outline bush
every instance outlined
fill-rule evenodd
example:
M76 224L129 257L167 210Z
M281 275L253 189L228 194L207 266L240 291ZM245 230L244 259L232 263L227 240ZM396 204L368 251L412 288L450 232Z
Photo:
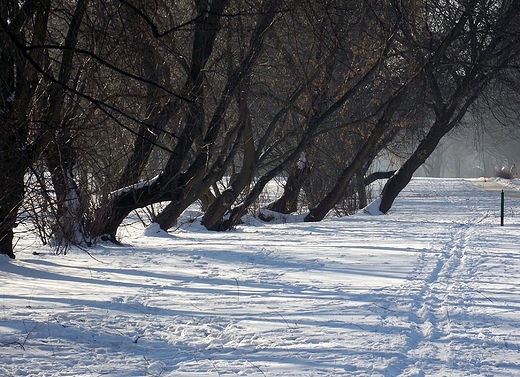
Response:
M501 170L497 172L496 176L500 178L508 179L512 179L513 177L509 170L503 169L501 169Z

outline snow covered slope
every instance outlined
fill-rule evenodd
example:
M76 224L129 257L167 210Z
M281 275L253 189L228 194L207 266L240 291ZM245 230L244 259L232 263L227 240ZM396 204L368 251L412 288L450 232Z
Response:
M465 180L415 179L397 200L391 212L385 216L357 215L322 223L252 224L224 233L205 232L195 225L168 234L140 229L132 230L123 247L104 245L89 250L95 259L77 249L65 256L56 256L27 238L20 241L16 261L0 258L0 376L427 376L520 376L520 202L506 201L506 226L500 227L500 198Z

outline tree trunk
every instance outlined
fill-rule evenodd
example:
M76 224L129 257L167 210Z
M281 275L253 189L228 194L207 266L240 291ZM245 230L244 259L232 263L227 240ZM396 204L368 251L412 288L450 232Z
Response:
M381 201L379 209L382 213L387 213L398 195L406 186L410 181L414 173L426 160L435 150L442 138L458 124L470 106L480 94L489 81L492 75L483 75L475 74L464 79L451 96L449 101L445 102L440 95L435 96L436 102L436 119L426 137L421 142L413 154L403 165L387 182L381 194ZM438 86L433 73L430 77L430 82L433 87L433 93L438 92Z
M204 69L212 53L217 36L221 26L221 18L228 1L217 1L207 7L201 3L197 3L197 11L200 16L196 18L193 42L191 48L191 58L183 94L190 100L186 104L186 123L160 177L153 182L133 185L123 188L112 196L109 201L96 215L96 228L93 232L95 236L100 236L117 243L116 232L122 222L131 211L161 201L177 201L186 198L189 187L187 177L195 177L195 172L180 173L193 146L196 141L202 143L205 116L203 103L204 91ZM136 156L139 160L147 153ZM200 158L193 164L200 165ZM201 144L196 147L201 149Z
M403 88L389 101L383 113L363 145L359 150L349 166L343 170L335 185L329 193L322 199L318 205L310 210L309 214L305 217L304 221L309 222L321 221L338 202L342 198L355 174L371 156L378 145L380 140L391 121L391 119L397 107L405 97L407 91Z
M0 198L1 202L0 209L0 254L5 254L14 259L13 243L14 229L16 226L18 211L21 205L24 195L24 177L27 167L26 161L15 153L16 151L5 145L0 145L2 151L0 154Z
M88 4L88 0L78 0L77 4L66 35L60 64L58 78L59 83L53 83L48 91L49 101L45 122L48 128L46 137L52 141L46 148L46 160L51 176L56 196L57 217L54 221L53 228L53 237L57 247L62 246L66 248L71 244L80 244L83 240L83 226L82 221L84 209L80 201L80 191L73 178L73 169L76 158L76 151L73 146L73 139L71 133L71 123L63 120L64 108L66 104L65 99L65 92L60 84L68 86L73 69L73 60L81 24Z
M235 201L246 186L250 184L257 164L255 157L256 154L249 110L248 96L247 95L249 89L247 79L241 84L242 90L239 91L240 94L237 100L238 104L239 117L239 121L241 131L243 148L243 158L242 167L239 173L235 175L230 183L230 187L220 194L216 198L209 206L202 219L202 224L209 230L226 230L223 217Z
M35 92L40 80L36 72L27 61L28 56L36 63L41 63L44 59L44 55L37 51L24 51L26 56L22 57L18 48L19 41L32 34L31 43L37 45L45 45L50 6L50 0L39 1L41 2L3 3L0 12L1 28L0 39L0 254L6 254L11 258L15 259L13 240L15 228L17 224L18 211L24 198L25 186L24 178L26 172L34 161L38 146L28 144L28 117ZM34 29L29 33L25 33L24 28L27 23L31 23ZM25 37L21 38L22 33Z
M383 189L381 196L381 203L379 209L382 213L387 213L398 195L406 186L410 181L415 171L422 165L435 149L439 143L441 139L449 130L440 127L441 125L436 122L424 140L420 144L412 155L403 165L387 182Z
M358 199L357 208L358 209L365 208L368 204L367 194L366 187L364 183L364 177L366 170L367 169L362 169L356 173L356 190Z
M383 189L379 210L383 213L387 213L398 195L410 181L414 173L434 151L442 138L458 124L465 114L470 106L481 94L483 90L496 75L499 69L505 66L510 58L509 54L510 48L506 43L500 48L504 49L495 53L494 48L502 41L502 37L498 37L482 51L478 51L474 61L480 63L475 65L462 78L457 71L453 71L454 78L450 81L457 83L447 101L443 98L440 88L440 83L432 71L429 76L429 82L434 103L436 119L425 139L421 142L413 154L387 183ZM492 57L498 57L498 62L493 61ZM488 69L491 65L494 69Z
M298 208L298 201L300 192L303 185L310 175L311 169L301 157L300 159L293 168L284 186L284 192L280 198L266 207L266 209L283 214L287 214L294 213Z
M277 0L265 0L262 5L262 10L259 14L256 26L249 40L248 51L237 66L230 70L226 85L210 122L203 141L203 145L195 161L188 170L203 169L211 157L215 143L224 122L224 117L232 99L238 92L238 102L239 120L234 134L237 138L242 134L244 149L243 166L240 173L232 183L230 188L226 190L211 203L202 220L202 224L211 230L222 230L222 217L244 188L251 182L255 169L255 151L254 140L249 117L247 95L250 90L249 85L249 76L254 65L263 50L263 42L267 29L271 26L280 4ZM167 229L176 222L181 210L188 206L169 205L166 212L160 214L157 219L162 229ZM205 183L195 191L197 198L213 183L212 179L204 178ZM229 131L224 146L228 146L233 144L231 135ZM229 155L233 155L237 151L232 148ZM208 176L214 176L214 167ZM201 173L193 171L192 175ZM229 157L224 160L230 161ZM223 153L222 149L219 153Z
M423 80L428 77L435 68L438 62L444 55L451 45L463 31L468 19L470 12L463 14L431 56L429 61L424 64L416 73L411 75L408 81L404 84L390 97L380 118L362 147L355 156L350 165L343 171L332 190L328 193L318 205L312 209L305 218L305 222L321 221L342 197L356 171L361 168L364 161L370 157L370 153L376 148L388 125L391 124L392 118L396 110L411 92L416 89ZM476 6L477 0L472 0L466 6L468 11Z
M68 137L65 138L58 135L54 148L47 153L46 163L50 173L53 186L56 196L56 211L52 226L52 240L54 245L58 248L62 247L66 249L71 245L77 245L83 242L85 238L84 234L83 219L85 209L81 200L81 193L79 188L73 178L73 169L75 161L75 152L69 142L65 141Z
M215 182L220 173L213 172L207 175L199 174L188 180L182 187L178 187L175 191L179 193L176 196L176 200L170 202L158 215L153 218L153 222L159 224L160 228L166 231L174 226L177 222L178 217L182 214L182 212L208 191L210 186Z

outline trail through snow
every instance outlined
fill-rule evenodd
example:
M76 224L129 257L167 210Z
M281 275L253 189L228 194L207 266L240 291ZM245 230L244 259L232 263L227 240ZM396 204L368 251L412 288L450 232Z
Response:
M77 249L65 256L56 256L27 237L21 239L16 261L0 258L0 376L432 376L520 376L520 289L519 204L515 199L508 199L506 226L499 227L499 200L495 192L487 192L465 179L414 179L387 216L371 216L364 213L319 223L264 224L254 220L230 233L205 232L195 223L187 223L170 234L133 225L127 229L124 248L104 244L90 250L95 259Z

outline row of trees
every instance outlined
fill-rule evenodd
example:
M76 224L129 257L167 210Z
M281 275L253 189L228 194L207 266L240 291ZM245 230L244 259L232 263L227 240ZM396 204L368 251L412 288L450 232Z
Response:
M102 238L117 242L117 231L124 219L134 210L158 203L166 203L152 220L168 231L187 207L200 200L203 211L202 224L211 230L227 230L237 225L272 179L285 177L284 194L268 208L286 214L308 207L307 221L319 221L346 202L366 206L366 185L379 177L390 177L383 190L380 210L387 213L395 199L446 133L456 127L472 105L479 101L495 108L504 104L498 93L516 95L520 42L520 3L513 0L363 0L265 0L254 2L235 0L98 0L4 0L0 7L0 252L13 257L13 231L22 212L30 214L42 239L64 247L73 244L91 244ZM372 163L384 151L414 150L397 172L369 175Z

